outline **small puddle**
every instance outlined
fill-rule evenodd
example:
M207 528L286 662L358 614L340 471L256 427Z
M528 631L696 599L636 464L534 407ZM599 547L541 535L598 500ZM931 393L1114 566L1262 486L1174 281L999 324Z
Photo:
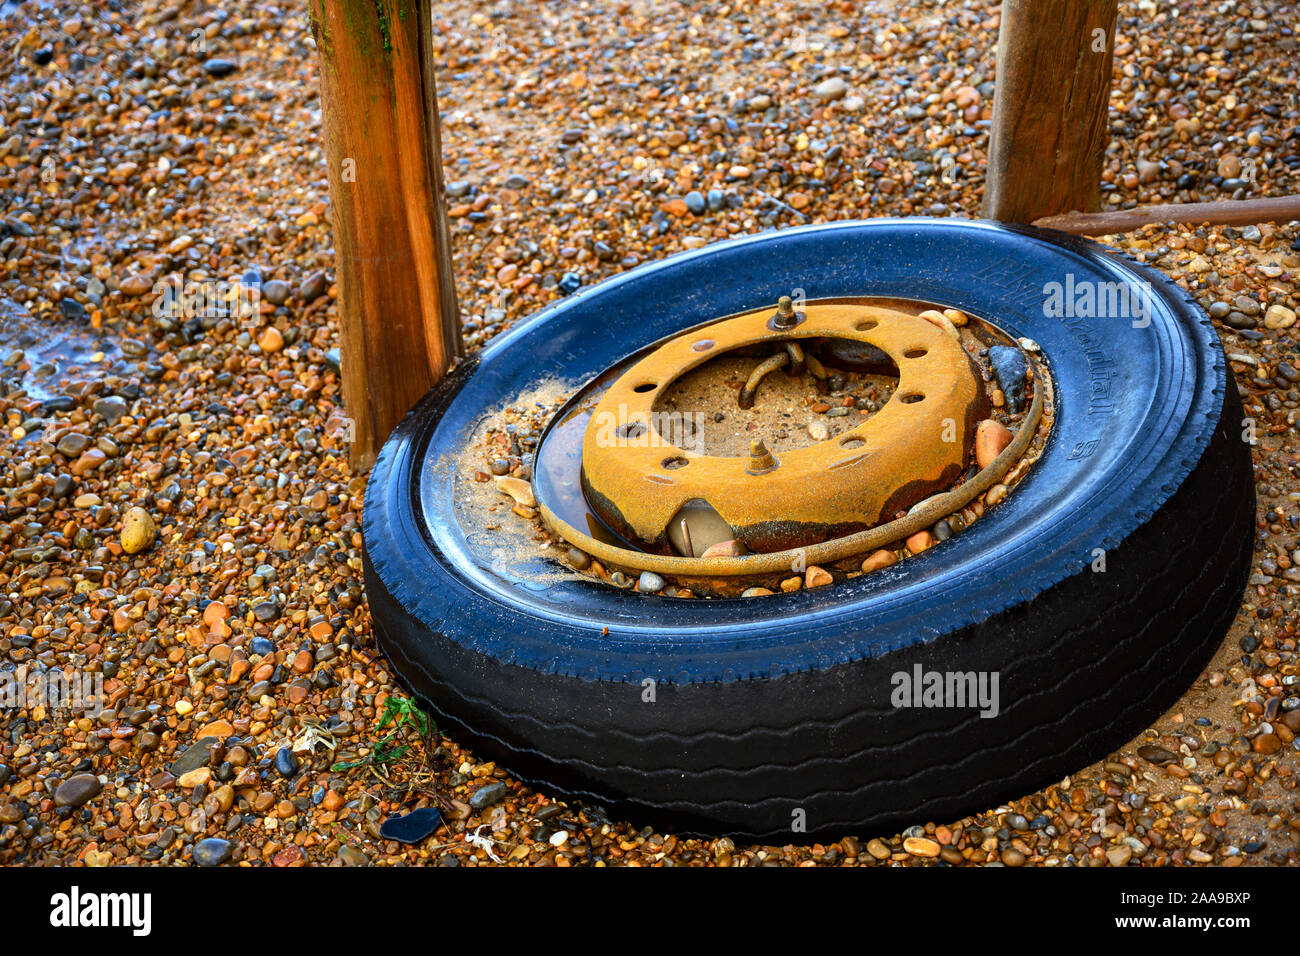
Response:
M14 15L31 14L38 10L43 11L51 9L53 5L53 0L3 0L0 4L0 18L7 18Z
M61 318L37 319L26 308L11 300L0 296L0 370L0 391L6 394L21 390L34 400L46 402L62 396L68 382L102 377L110 366L123 356L110 333L75 324Z
M621 547L636 547L611 530L588 505L580 483L583 438L592 414L592 407L588 406L571 412L551 426L548 438L539 445L539 452L534 468L534 482L538 489L538 497L549 504L559 519L576 528L585 528L590 536L605 543Z

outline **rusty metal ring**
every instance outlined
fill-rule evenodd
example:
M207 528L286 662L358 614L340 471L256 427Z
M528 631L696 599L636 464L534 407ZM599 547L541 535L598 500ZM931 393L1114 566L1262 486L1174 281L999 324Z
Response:
M966 468L966 454L977 422L987 416L988 402L974 365L950 327L946 330L921 317L894 309L844 302L807 303L804 321L791 331L770 331L764 309L721 320L707 328L709 348L701 349L700 329L683 333L642 358L610 385L597 403L583 440L581 485L593 509L619 535L662 553L674 515L691 501L707 502L751 551L764 553L817 543L873 527L954 482ZM742 408L749 406L763 375L792 361L788 344L802 355L801 340L847 339L883 350L898 368L898 387L889 403L836 438L781 452L779 468L754 468L742 457L718 456L670 441L656 425L655 401L672 382L716 356L740 348L769 345L783 350L756 368L738 397Z
M1034 395L1025 419L1008 446L985 468L957 488L926 500L921 506L903 517L869 529L825 542L776 552L704 559L660 555L613 546L592 537L564 522L543 502L539 502L539 511L545 522L571 544L609 565L679 577L739 577L789 572L795 565L828 564L871 551L901 540L962 509L1001 480L1024 454L1034 437L1042 415L1045 392L1051 387L1039 364L1031 355L1025 354L1035 381Z

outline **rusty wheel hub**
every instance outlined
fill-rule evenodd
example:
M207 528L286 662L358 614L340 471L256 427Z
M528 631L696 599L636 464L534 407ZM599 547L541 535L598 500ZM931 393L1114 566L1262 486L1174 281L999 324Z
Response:
M583 488L594 509L618 534L666 554L683 550L673 522L686 506L711 506L748 551L763 553L806 546L873 527L950 484L964 471L975 425L989 411L982 382L957 338L926 319L891 309L851 303L811 304L797 313L786 300L778 309L755 310L673 338L638 362L612 384L595 409L584 438L582 456ZM654 410L655 400L669 384L715 357L735 349L770 346L775 354L759 364L737 398L742 409L752 404L764 374L785 367L799 371L805 363L826 374L801 344L837 339L879 348L898 368L898 385L892 399L877 413L835 438L773 455L761 436L755 436L749 457L719 457L699 453L698 429L709 427Z
M785 299L777 306L743 313L678 334L591 382L550 425L539 448L538 467L544 476L536 501L543 520L569 543L612 569L658 572L705 593L726 593L734 585L771 583L811 564L855 568L863 554L891 546L961 511L1003 479L1033 443L1051 386L1036 358L1025 353L1033 395L1008 445L979 471L970 467L976 426L991 412L983 376L962 344L962 334L938 314L901 300L846 300L810 302L800 311ZM732 439L721 443L731 454L711 454L715 415L674 412L672 387L715 358L752 359L747 381L731 383L739 409L751 408L773 384L766 377L780 370L811 374L819 386L834 378L818 358L855 373L898 376L891 398L869 418L805 447L776 447L759 426L749 434L748 455ZM981 319L989 336L1005 344L1010 338Z

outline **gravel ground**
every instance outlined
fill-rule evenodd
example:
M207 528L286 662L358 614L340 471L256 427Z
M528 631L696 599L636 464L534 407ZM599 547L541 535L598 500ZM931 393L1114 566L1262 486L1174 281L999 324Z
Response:
M31 705L0 710L0 864L490 865L494 858L532 865L1295 865L1300 828L1297 775L1300 536L1295 319L1300 250L1296 227L1152 229L1113 241L1184 283L1215 316L1255 428L1260 511L1255 570L1240 616L1216 658L1179 703L1136 741L1052 787L959 821L921 822L902 834L852 834L831 845L767 847L672 837L552 800L420 724L376 649L361 587L359 522L364 479L348 471L336 365L337 307L314 56L303 3L38 2L0 4L0 417L0 668L67 669L102 675L108 708L96 716ZM459 287L471 347L578 287L682 249L771 227L881 214L977 215L986 156L998 7L991 3L696 3L480 4L438 3L444 140ZM1295 12L1290 2L1227 5L1122 3L1104 197L1109 205L1300 193ZM240 277L262 284L262 307L254 317L174 316L156 308L155 282Z

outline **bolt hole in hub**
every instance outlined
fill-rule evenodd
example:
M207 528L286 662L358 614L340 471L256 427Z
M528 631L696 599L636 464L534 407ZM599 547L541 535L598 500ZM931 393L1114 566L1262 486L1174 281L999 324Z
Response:
M1032 343L1016 341L987 319L916 301L871 299L794 302L784 298L776 305L718 320L647 347L596 378L559 409L538 445L533 482L541 517L552 531L581 553L583 571L629 587L643 571L673 582L665 593L707 596L758 595L824 584L876 570L935 546L979 517L1024 477L1046 440L1053 416L1050 381Z

